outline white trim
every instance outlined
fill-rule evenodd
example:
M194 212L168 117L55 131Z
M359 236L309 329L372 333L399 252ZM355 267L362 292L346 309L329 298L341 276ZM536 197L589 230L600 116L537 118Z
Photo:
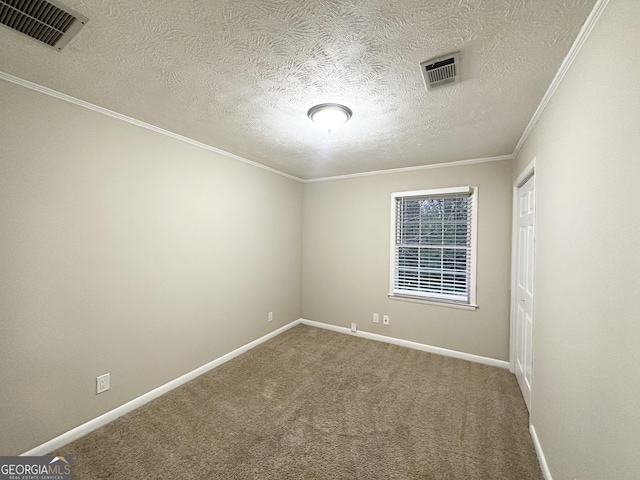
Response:
M478 247L478 235L479 213L479 187L477 186L472 187L472 195L473 199L472 204L471 246L471 257L469 295L469 306L477 306L477 269Z
M73 441L80 438L155 399L166 393L203 374L240 355L274 337L299 324L302 320L298 319L220 357L138 397L75 428L22 454L24 456L40 456L61 448Z
M410 302L442 307L453 308L472 311L477 309L479 305L473 304L464 304L460 303L431 301L429 300L416 297L399 295L389 294L387 295L390 300Z
M436 354L501 368L508 369L509 363L504 361L472 354L424 344L382 335L372 333L359 330L355 332L351 332L350 328L333 325L305 319L300 319L299 323L306 325L351 335L363 338L382 342Z
M285 177L300 183L310 183L385 174L436 168L441 168L514 159L514 155L506 155L433 164L350 174L312 179L304 179L294 176L234 154L158 127L93 104L60 92L0 71L0 80L4 80L88 109L93 111L170 137L227 157Z
M516 299L517 263L517 242L518 228L517 224L518 206L518 186L514 185L512 187L512 237L511 268L510 291L510 331L509 354L509 369L511 373L515 374L515 364L516 360L515 355L516 330L515 325Z
M437 354L502 368L508 368L508 362L413 342L360 331L352 334L351 329L300 318L268 334L263 336L169 382L87 422L21 454L23 456L40 456L59 449L72 442L134 410L170 391L240 355L295 326L301 324L348 334Z
M330 181L354 178L397 173L429 169L453 167L474 164L511 160L515 159L512 154L497 156L456 161L408 167L403 167L391 169L373 171L350 174L302 180L302 183L312 183Z
M463 308L469 310L475 310L477 306L476 270L477 266L477 247L478 241L477 236L479 189L476 185L435 189L395 192L391 193L389 257L389 288L387 296L391 299L400 301L404 300L448 307ZM469 295L469 304L457 303L455 298L448 298L442 295L443 301L439 304L436 294L428 296L414 296L398 290L394 285L396 270L396 230L397 226L396 209L397 198L425 196L439 196L457 193L468 193L473 200L472 205L471 243L470 247L471 255Z
M515 339L516 297L517 285L516 287L517 275L516 269L517 265L517 230L518 208L518 191L535 173L536 157L526 166L513 183L512 192L512 241L511 264L510 301L510 338L509 349L510 347L509 360L510 365L509 369L511 373L515 373Z
M203 149L216 153L241 162L256 167L301 183L302 179L237 155L161 128L121 114L93 104L54 90L0 71L0 79L19 85L50 96L116 119L144 128Z
M516 179L514 180L513 185L519 188L525 184L535 173L536 157L534 157L520 173Z
M519 154L520 150L533 129L566 73L608 4L610 0L597 0L574 42L514 149L513 153L499 156L478 158L465 160L391 169L373 171L311 179L302 179L209 145L188 138L90 103L6 73L0 70L0 79L16 84L89 109L94 111L156 132L193 145L285 177L304 184L353 178L413 171L436 168L442 168L498 161L512 160Z
M453 187L433 189L397 192L392 192L392 198L404 197L413 196L428 196L445 195L463 193L468 194L472 194L472 187L466 186L462 187Z
M608 4L610 0L597 0L593 8L582 27L577 36L554 78L529 122L515 148L512 155L515 159L519 153L522 147L541 116L544 110L554 94L574 60Z
M388 292L388 296L393 296L393 292L395 276L395 267L396 269L395 261L396 239L397 218L396 193L391 193L390 214L390 223L389 252L389 275L388 280L389 284Z
M546 480L553 480L541 445L534 426L531 424L529 428L530 433L538 458L543 475Z

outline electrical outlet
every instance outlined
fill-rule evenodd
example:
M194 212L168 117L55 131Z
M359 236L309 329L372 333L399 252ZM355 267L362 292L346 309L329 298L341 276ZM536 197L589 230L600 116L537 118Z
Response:
M377 313L373 313L373 323L379 323L379 314Z
M110 373L108 373L97 377L97 394L99 394L110 389Z
M351 325L351 331L355 333L357 330L357 324L354 322L352 322Z
M268 322L274 321L273 320L273 312L268 312Z
M390 320L389 315L383 315L383 323L384 325L388 325L390 324Z

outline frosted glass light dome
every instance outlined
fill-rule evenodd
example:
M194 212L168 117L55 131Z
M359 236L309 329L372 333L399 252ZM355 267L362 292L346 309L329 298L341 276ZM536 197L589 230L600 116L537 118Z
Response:
M349 108L343 105L332 103L326 103L313 106L308 112L308 116L318 127L331 133L333 131L341 127L345 122L351 118L352 112Z

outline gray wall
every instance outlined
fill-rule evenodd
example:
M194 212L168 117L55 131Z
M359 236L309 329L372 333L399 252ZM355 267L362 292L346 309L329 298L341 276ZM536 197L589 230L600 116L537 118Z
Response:
M537 192L535 272L536 280L532 419L554 480L638 479L640 474L640 410L637 405L640 394L640 302L639 206L640 202L640 134L640 3L636 0L615 0L610 2L517 158L515 177L534 156L537 160L536 184Z
M308 184L303 187L288 179L8 83L0 82L0 353L0 455L19 454L299 317L345 326L354 320L362 330L505 360L508 356L511 181L533 157L537 157L536 286L532 419L554 479L637 478L640 414L636 405L640 394L640 321L640 258L638 244L640 88L640 4L634 0L612 0L513 164L499 162ZM468 184L479 186L478 311L471 312L388 299L390 192ZM96 397L95 376L112 373L112 390ZM389 327L371 324L372 312L392 315ZM275 311L275 322L265 322L268 310Z
M306 184L304 190L302 314L304 318L345 327L356 321L360 330L508 361L509 349L509 305L511 216L511 164L508 160L472 165L395 173ZM387 295L389 290L390 214L392 192L459 186L474 185L479 187L477 293L478 310L470 311L389 299ZM390 315L390 326L372 323L372 312Z
M19 454L300 317L302 185L289 179L27 89L0 80L0 322L0 455ZM110 371L111 391L95 395L95 377ZM275 321L267 323L267 311L274 311Z

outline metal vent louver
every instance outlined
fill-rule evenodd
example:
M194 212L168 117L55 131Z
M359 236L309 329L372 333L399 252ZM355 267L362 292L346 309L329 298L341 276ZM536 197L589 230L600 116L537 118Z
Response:
M6 26L31 37L59 50L63 48L78 32L87 22L87 18L54 0L0 0L0 23Z
M420 65L427 90L432 90L436 88L444 86L448 84L457 83L459 80L459 51L452 54L423 62Z

